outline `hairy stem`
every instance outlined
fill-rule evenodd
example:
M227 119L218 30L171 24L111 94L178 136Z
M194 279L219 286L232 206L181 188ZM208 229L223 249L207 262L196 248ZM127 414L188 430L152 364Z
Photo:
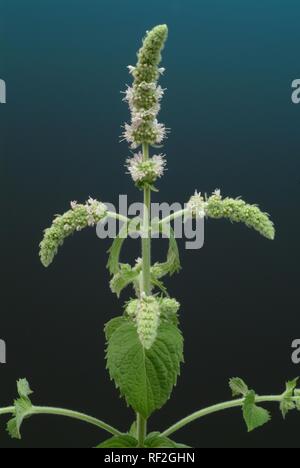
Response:
M181 217L185 218L185 215L189 213L189 210L187 209L182 209L184 210L180 210L174 213L173 214L162 219L159 224L162 226L166 224L170 224L172 221Z
M144 187L144 210L142 232L142 259L143 263L142 278L142 291L147 295L151 295L151 238L150 234L151 214L151 189L148 187ZM140 448L143 447L144 443L147 433L147 420L143 418L140 414L137 414L137 429L138 445ZM145 162L149 159L149 144L143 144L143 156Z
M150 274L151 266L151 238L150 234L151 212L151 190L148 186L144 188L144 209L143 224L142 233L143 231L142 240L142 249L143 271L143 292L147 295L151 295L151 272ZM145 162L149 159L149 145L145 144L143 146L143 156Z
M229 409L237 407L242 407L244 403L245 399L241 398L242 399L233 400L228 402L222 403L205 408L190 415L176 423L162 433L162 436L168 437L179 430L192 422L208 415ZM256 403L277 402L281 402L283 398L283 395L271 395L267 396L256 396ZM300 397L295 397L291 399L296 402L300 400Z
M13 406L9 406L11 407L1 408L0 409L0 416L8 414L14 414L15 411L15 407Z
M120 221L125 223L129 223L130 221L130 219L129 218L118 213L108 211L107 213L107 217Z
M138 444L138 448L140 448L144 447L144 443L147 433L147 420L143 418L143 416L138 413L137 416L137 432Z
M102 429L115 436L119 436L123 434L113 427L109 425L102 421L92 417L85 414L70 410L59 408L48 407L32 406L31 411L31 415L42 415L40 414L62 416L78 420L85 422ZM0 415L11 414L15 414L15 407L9 407L5 408L0 408Z

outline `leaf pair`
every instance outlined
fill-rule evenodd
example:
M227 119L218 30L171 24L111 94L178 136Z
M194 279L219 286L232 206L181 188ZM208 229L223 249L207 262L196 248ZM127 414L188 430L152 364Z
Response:
M132 407L135 412L139 413L146 419L156 410L160 409L170 397L173 387L176 383L180 372L180 365L183 360L183 339L178 327L170 323L161 323L158 329L157 337L151 348L147 350L143 347L139 339L135 324L124 317L120 317L109 322L106 326L105 330L107 342L107 367L111 377L120 391L121 395L125 397L127 404Z
M136 266L132 267L128 264L122 264L120 261L121 252L125 239L131 234L140 232L140 218L135 218L123 226L114 242L109 250L109 258L107 267L113 277L110 284L112 292L116 293L119 297L122 291L131 284L136 284L142 269L142 262L138 262ZM167 296L168 293L161 279L168 274L172 275L181 269L179 251L173 230L170 225L166 226L161 225L158 220L152 220L151 233L163 234L169 238L169 248L166 262L162 263L156 263L151 269L151 284L159 289Z

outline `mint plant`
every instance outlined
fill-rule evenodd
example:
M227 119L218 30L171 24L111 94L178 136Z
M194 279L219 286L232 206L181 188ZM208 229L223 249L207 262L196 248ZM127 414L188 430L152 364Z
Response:
M161 145L168 132L165 126L157 121L164 90L157 82L165 70L160 67L161 55L168 33L167 25L161 25L148 32L138 53L138 65L128 67L134 84L126 89L124 99L129 105L131 116L130 124L125 124L123 137L130 145L131 149L139 151L126 161L128 171L136 186L143 194L144 208L142 217L131 219L110 211L105 204L91 198L84 204L71 202L71 209L61 216L56 216L51 227L45 231L40 247L40 258L43 265L48 268L67 236L112 218L122 222L122 226L109 251L108 268L111 274L110 290L119 296L126 287L133 287L134 297L125 304L123 314L114 318L105 325L107 369L117 388L135 414L135 420L128 431L123 432L96 418L66 409L35 406L31 401L32 390L24 378L17 382L18 397L12 406L0 409L0 415L11 414L7 429L12 438L21 438L21 427L25 419L34 415L49 414L77 419L93 425L109 433L110 437L100 444L98 448L176 448L187 447L169 438L175 433L188 424L210 414L233 408L241 408L248 432L268 423L272 415L260 404L274 402L279 404L284 418L290 410L300 409L300 391L297 387L297 379L287 383L284 391L278 395L260 396L240 378L232 378L229 383L234 399L195 412L162 432L148 432L147 423L150 416L167 402L177 381L183 361L183 337L180 330L179 317L180 303L169 296L162 278L180 271L179 249L171 224L177 218L211 218L216 219L225 218L233 222L241 222L254 229L267 239L274 240L275 232L274 227L267 214L262 212L257 206L248 204L241 199L223 198L219 189L209 196L196 192L185 205L185 208L163 219L153 219L151 213L151 196L153 191L157 191L155 184L164 174L167 159L162 154L150 155L150 149ZM120 256L126 238L133 233L138 234L142 241L142 254L134 265L121 263ZM151 252L151 238L155 234L168 235L169 247L166 261L153 263Z

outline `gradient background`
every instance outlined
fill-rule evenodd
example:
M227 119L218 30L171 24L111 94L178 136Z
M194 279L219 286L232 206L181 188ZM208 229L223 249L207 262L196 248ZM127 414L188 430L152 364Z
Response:
M0 77L7 82L7 104L1 106L1 268L2 272L0 337L7 342L7 365L0 367L0 405L10 404L16 393L15 380L26 376L35 391L34 402L77 409L99 417L127 431L134 416L120 399L105 370L103 324L121 311L122 304L110 293L105 265L110 242L97 239L94 230L89 230L69 240L51 268L46 270L39 264L38 247L43 229L49 225L54 214L64 212L72 199L83 201L90 195L116 204L119 194L128 193L131 201L140 197L122 167L129 152L126 143L119 144L120 126L128 117L128 109L121 101L120 91L130 82L125 65L135 63L135 54L145 30L158 23L169 23L170 35L162 64L168 69L162 84L168 88L160 119L173 129L165 148L169 162L169 170L154 200L186 201L195 189L209 192L219 186L224 194L243 197L271 213L277 227L277 239L271 243L243 226L220 222L207 222L205 247L200 251L185 251L181 241L183 272L169 281L170 291L182 304L182 326L186 340L185 361L181 378L171 400L150 422L151 429L163 429L180 418L204 406L230 398L227 382L230 376L241 376L260 393L280 393L286 379L300 374L300 367L291 363L291 341L300 337L299 300L299 203L300 187L299 138L300 106L291 104L291 81L299 77L300 4L292 0L154 0L147 2L132 0L1 0L0 14L2 47ZM293 412L284 423L277 407L272 405L273 423L248 436L239 410L210 417L187 427L175 436L178 441L207 448L244 448L299 447L300 414ZM5 433L3 419L0 431L0 447L91 447L104 439L106 434L79 422L45 416L31 419L23 426L23 441L11 441ZM127 252L130 259L138 255L138 244L129 241ZM162 255L167 248L163 241L159 248L155 241L156 255Z

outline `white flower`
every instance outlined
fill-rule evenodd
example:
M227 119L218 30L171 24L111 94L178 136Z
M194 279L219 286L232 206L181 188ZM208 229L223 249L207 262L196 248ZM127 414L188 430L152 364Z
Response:
M72 201L70 204L72 209L74 210L77 206L77 201Z
M143 113L139 112L137 112L132 115L132 120L131 127L134 129L132 130L137 130L143 123Z
M166 165L165 155L159 154L161 155L154 155L151 159L153 163L153 167L158 178L162 177L164 173Z
M88 222L88 226L93 227L95 224L95 220L93 216L91 214L89 217L88 215L87 222Z
M200 192L195 191L195 194L191 198L187 204L187 208L189 211L190 215L194 216L194 217L202 219L206 216L206 213L207 203Z
M162 76L166 70L166 69L162 67L158 69L159 72Z
M128 65L127 67L129 71L130 74L134 74L133 73L136 69L136 67L131 65Z
M135 128L133 128L133 126L126 123L125 125L123 135L122 133L123 139L124 139L129 143L131 144L131 148L134 149L135 149L139 146L138 145L135 141L134 136Z
M215 191L211 194L218 197L221 197L221 190L219 189L215 189Z
M158 144L162 143L165 138L166 138L167 134L167 130L164 124L158 123L158 122L155 118L153 125L153 131L154 131L156 135L156 140L154 141Z
M143 162L143 154L140 152L136 154L131 158L127 159L126 164L127 162L126 167L127 167L129 172L128 172L131 176L134 182L138 182L144 178L144 174L140 167Z
M134 90L133 88L128 86L125 92L124 91L125 97L124 95L123 101L128 102L129 107L132 112L134 107L133 105L134 95Z
M156 97L159 101L160 100L163 98L165 92L165 88L164 90L161 86L157 86L156 90L155 91Z

